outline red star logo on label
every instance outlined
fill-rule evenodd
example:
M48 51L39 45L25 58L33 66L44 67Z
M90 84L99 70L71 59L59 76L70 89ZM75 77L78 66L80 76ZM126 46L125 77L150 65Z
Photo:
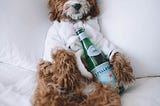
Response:
M110 74L109 77L112 78L112 74Z

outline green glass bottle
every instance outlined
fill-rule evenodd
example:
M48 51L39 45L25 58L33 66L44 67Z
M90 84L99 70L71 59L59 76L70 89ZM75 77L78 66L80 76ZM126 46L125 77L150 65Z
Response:
M88 69L95 77L100 83L105 84L109 84L113 87L116 88L117 86L116 79L112 71L112 68L110 64L108 59L101 50L97 49L95 46L90 40L85 32L85 29L83 28L81 28L77 30L76 33L78 35L83 48L84 54L85 59L89 69Z

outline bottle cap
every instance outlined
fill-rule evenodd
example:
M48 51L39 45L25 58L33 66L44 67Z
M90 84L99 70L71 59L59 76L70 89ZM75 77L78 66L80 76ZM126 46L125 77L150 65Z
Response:
M76 29L76 34L78 35L86 30L83 28L78 28L80 29Z

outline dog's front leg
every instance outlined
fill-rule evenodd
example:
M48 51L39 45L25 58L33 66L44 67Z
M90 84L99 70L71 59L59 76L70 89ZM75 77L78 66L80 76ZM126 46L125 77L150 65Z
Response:
M51 89L48 85L51 81L52 74L51 71L52 63L47 61L42 60L39 64L38 69L37 75L37 79L38 83L34 93L32 104L34 106L50 106L50 101L48 99L49 95L48 97L49 93L50 95Z

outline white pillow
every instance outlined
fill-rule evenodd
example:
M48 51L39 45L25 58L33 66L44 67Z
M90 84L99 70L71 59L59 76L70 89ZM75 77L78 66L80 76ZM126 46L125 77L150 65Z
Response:
M43 54L43 50L44 46L45 36L50 25L49 18L48 20L48 15L49 11L47 5L48 0L1 0L0 3L0 54L0 62L8 63L11 64L22 67L27 69L34 70L36 69L37 63L39 61Z
M107 36L108 40L109 39L123 50L126 55L130 58L132 65L134 69L135 75L139 76L154 75L160 75L160 46L159 48L160 42L160 16L159 12L160 8L160 0L99 0L101 9L101 12L100 21L102 33Z

